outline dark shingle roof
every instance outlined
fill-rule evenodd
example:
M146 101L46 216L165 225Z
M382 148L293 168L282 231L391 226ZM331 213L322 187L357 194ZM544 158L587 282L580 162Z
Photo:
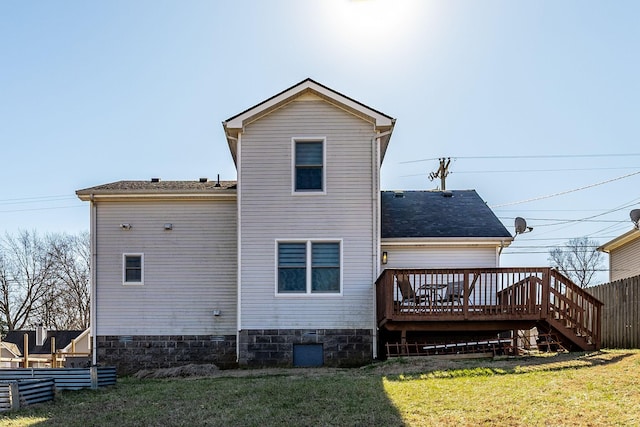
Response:
M237 185L237 181L219 181L219 187L217 181L213 180L203 180L194 181L164 181L160 180L156 181L120 181L83 189L76 192L79 195L94 193L148 194L159 194L175 192L181 193L188 192L203 192L208 193L218 191L231 190L235 190Z
M62 349L69 345L73 339L77 338L84 331L70 330L47 331L47 336L42 346L36 346L36 331L30 330L15 330L8 332L3 341L13 343L17 346L23 356L24 354L24 334L28 335L29 354L51 354L51 341L52 337L55 337L55 344L56 350Z
M381 198L382 222L382 238L450 238L454 237L471 238L511 238L512 236L492 211L474 190L457 190L453 191L405 191L401 192L383 191Z

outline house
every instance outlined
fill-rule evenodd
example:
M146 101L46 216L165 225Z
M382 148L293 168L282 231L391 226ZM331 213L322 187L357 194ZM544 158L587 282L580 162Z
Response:
M635 228L627 232L602 245L597 250L609 254L609 281L612 282L617 280L640 275L640 264L638 260L640 256L640 230Z
M23 366L25 357L27 357L29 367L51 367L52 361L52 354L61 353L71 353L73 348L76 353L89 353L89 330L82 331L78 330L48 330L42 326L38 326L35 330L17 330L9 331L3 339L2 343L12 355L11 366L15 367L19 364Z
M79 198L90 203L92 263L92 315L93 363L116 364L120 372L190 363L215 363L221 366L358 366L379 356L381 331L401 331L404 340L409 323L420 318L395 305L401 268L485 268L498 269L500 252L513 238L474 191L432 192L380 192L380 170L395 124L395 119L312 80L307 79L224 121L223 128L237 172L237 182L203 179L192 181L120 181L76 191ZM465 278L459 290L487 296L473 299L486 305L513 300L510 287L495 289L497 281L481 280L472 287ZM408 271L412 287L424 272ZM540 274L543 289L549 292L549 275Z
M17 345L10 342L0 341L0 368L15 368L20 366L20 360L21 354L19 349Z

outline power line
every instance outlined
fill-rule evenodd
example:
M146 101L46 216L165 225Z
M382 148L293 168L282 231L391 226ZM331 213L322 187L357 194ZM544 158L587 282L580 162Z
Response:
M627 169L638 170L640 167L610 167L604 168L577 168L555 169L532 169L510 170L482 170L460 171L452 171L448 174L470 174L499 173L515 173L536 172L534 173L543 172L556 172L579 171L609 170L623 170ZM401 175L398 177L406 177L425 176L424 172L419 174L415 174Z
M448 156L455 160L462 159L528 159L561 158L582 158L605 157L627 157L640 156L640 153L624 153L622 154L571 154L563 155L559 154L553 155L514 155L492 156ZM398 162L402 164L422 162L428 161L439 160L439 158L429 158L425 159L422 159Z
M66 195L58 195L56 196L42 196L34 197L20 198L8 199L0 200L0 205L8 205L23 204L47 202L52 202L69 200L78 199L74 196Z
M80 208L84 207L83 205L80 205L76 206L60 206L56 207L36 208L22 209L8 210L4 210L0 211L0 213L11 213L20 212L37 211L54 210L59 209L63 209Z
M633 173L614 178L574 189L564 191L552 194L514 202L507 203L499 205L491 206L492 209L501 207L508 206L536 201L559 196L595 187L626 178L636 175L640 174L640 171L638 171Z

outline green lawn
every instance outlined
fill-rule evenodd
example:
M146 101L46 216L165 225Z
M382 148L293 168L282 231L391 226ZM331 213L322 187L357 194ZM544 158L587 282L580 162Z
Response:
M576 353L501 360L444 360L432 358L398 359L357 369L305 369L238 371L222 371L214 377L142 380L121 378L115 386L95 391L61 392L54 402L34 406L15 413L0 415L0 426L261 426L494 426L599 426L604 425L629 426L640 425L640 350L610 350L597 353Z

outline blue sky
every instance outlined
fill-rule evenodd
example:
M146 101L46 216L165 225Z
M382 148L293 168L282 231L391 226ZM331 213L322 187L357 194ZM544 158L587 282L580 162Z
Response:
M447 189L476 189L512 232L514 216L525 216L535 232L520 236L503 254L503 265L546 265L548 247L575 237L588 236L602 243L632 228L627 213L639 205L640 163L640 54L640 2L552 1L256 1L0 1L0 142L3 162L0 168L0 232L27 229L43 233L89 229L88 206L75 198L74 190L123 179L196 179L200 177L236 179L220 122L288 87L309 77L398 119L383 167L383 189L434 189L440 184L427 178L441 156L452 157Z

